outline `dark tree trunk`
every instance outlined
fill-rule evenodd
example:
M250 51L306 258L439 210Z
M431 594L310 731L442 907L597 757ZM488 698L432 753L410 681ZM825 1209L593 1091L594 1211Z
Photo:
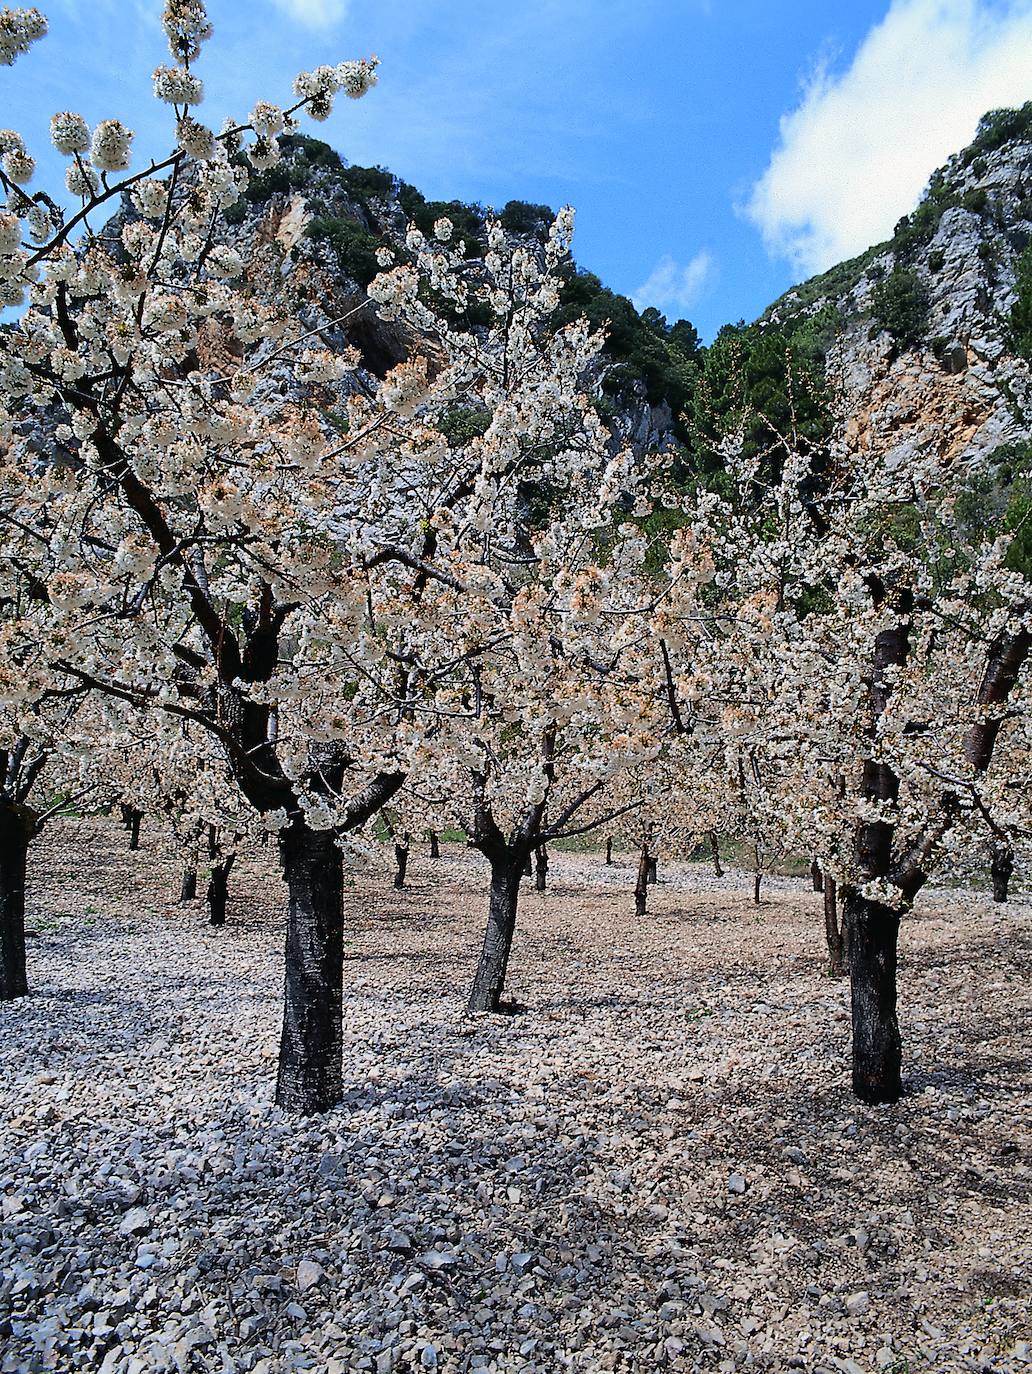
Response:
M430 858L435 860L440 858L439 838L436 831L429 831L430 854Z
M524 873L523 855L514 855L510 852L491 861L491 875L488 919L484 942L477 971L467 1008L475 1012L498 1012L504 987L516 922L520 882Z
M825 887L825 880L818 862L816 858L811 861L810 872L813 889L815 893L823 892Z
M297 822L280 835L280 851L288 892L284 1013L275 1103L285 1109L312 1115L332 1108L342 1097L343 869L341 854L330 831L314 831Z
M197 890L197 871L195 867L190 867L183 870L179 902L187 902L195 899Z
M723 874L720 857L718 837L715 830L709 830L708 837L714 868L714 873L717 878L721 878Z
M760 895L762 880L762 869L761 852L759 844L754 844L754 870L753 893L753 901L755 905L760 905Z
M396 872L394 880L394 888L401 891L405 886L406 874L409 855L409 835L405 834L400 840L395 840L394 849L396 864Z
M537 891L544 892L547 887L548 854L546 846L541 846L535 852L535 887Z
M852 1053L853 1092L862 1101L873 1104L896 1102L901 1094L901 1040L896 1011L897 944L900 919L896 910L865 898L855 891L844 893L844 924L848 941L851 982L853 1046Z
M221 926L225 924L228 895L228 881L235 859L235 855L231 855L221 863L214 864L211 870L206 896L210 926Z
M643 843L641 847L635 889L634 888L636 914L640 917L644 917L647 909L648 876L650 864L650 856L647 843Z
M658 857L650 854L647 873L647 880L650 885L655 884L658 878Z
M522 872L524 876L532 876L533 872L533 864L531 852L528 852L523 862Z
M1014 852L1010 845L1005 842L997 842L993 847L991 858L991 873L993 900L997 903L1007 903L1009 898L1009 884L1014 868Z
M0 807L0 1001L7 1001L26 995L28 991L26 968L25 933L25 889L28 849L34 830L33 816L26 808L5 804Z
M129 821L130 839L129 847L130 851L136 851L139 849L140 837L140 830L143 814L140 810L132 809Z
M825 927L828 956L828 973L830 977L841 978L845 973L845 949L844 928L839 924L837 906L837 882L829 876L825 876L823 880Z
M612 837L607 837L605 855L605 863L607 866L612 864L613 842Z

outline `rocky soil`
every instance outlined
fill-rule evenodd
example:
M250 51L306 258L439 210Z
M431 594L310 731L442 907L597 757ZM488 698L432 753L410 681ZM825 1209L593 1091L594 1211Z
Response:
M289 1119L271 1105L281 984L281 894L268 851L235 873L229 926L209 931L198 905L173 905L179 877L154 847L129 856L123 832L106 820L57 824L41 842L32 874L31 998L0 1008L0 1371L172 1372L533 1371L670 1370L939 1371L1032 1369L1032 905L1021 900L1002 912L966 893L933 892L904 927L902 980L908 1095L896 1108L860 1108L847 1093L847 986L822 976L820 902L801 880L771 880L758 910L740 873L716 881L701 866L664 864L645 924L634 921L629 860L607 869L593 856L553 855L549 894L525 893L511 977L515 1014L469 1020L462 1011L481 928L485 876L475 855L450 847L438 864L414 854L410 890L395 894L386 875L356 875L348 915L347 1101L327 1119Z

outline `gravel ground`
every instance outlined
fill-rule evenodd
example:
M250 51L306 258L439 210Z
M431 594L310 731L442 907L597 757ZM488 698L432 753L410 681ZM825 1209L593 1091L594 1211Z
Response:
M129 856L123 831L105 820L56 824L37 847L30 904L32 997L0 1008L0 1371L85 1370L111 1374L389 1370L537 1372L621 1370L998 1371L1032 1370L1032 1071L1032 907L1024 899L1002 912L964 892L933 892L905 926L901 977L908 1094L896 1108L861 1108L847 1092L847 986L821 976L821 902L802 881L770 880L758 910L742 873L716 880L699 865L664 865L644 925L634 919L629 858L607 870L594 856L554 854L549 894L525 893L509 986L520 1008L506 1017L466 1019L462 1007L481 933L485 876L477 856L449 846L438 864L413 854L410 890L396 895L381 875L356 875L347 920L346 1102L326 1119L289 1119L271 1105L281 984L281 890L265 852L234 874L229 926L210 932L198 907L171 904L179 879L154 848Z

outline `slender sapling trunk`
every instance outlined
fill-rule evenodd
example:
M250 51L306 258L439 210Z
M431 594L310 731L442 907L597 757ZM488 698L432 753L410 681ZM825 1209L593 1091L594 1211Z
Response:
M394 888L400 890L404 888L405 884L409 851L410 835L406 833L394 842L394 851L396 863L396 871L394 881Z
M720 857L718 837L715 830L709 830L708 837L714 868L714 873L717 878L721 878L723 874Z
M997 841L993 847L991 857L991 876L993 901L1001 904L1009 901L1009 885L1014 869L1014 850L1006 841Z
M635 889L634 888L636 914L640 917L644 917L647 909L648 877L650 864L650 856L647 842L643 842L640 852Z
M842 978L845 973L845 943L843 927L839 925L837 906L837 882L828 875L824 875L823 883L825 929L828 957L828 973L831 978Z
M548 854L546 846L540 846L535 852L535 887L538 892L544 892L547 887Z

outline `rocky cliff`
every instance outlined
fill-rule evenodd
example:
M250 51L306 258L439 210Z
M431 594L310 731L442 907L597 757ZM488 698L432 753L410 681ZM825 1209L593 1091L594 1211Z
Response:
M916 212L900 221L892 239L790 291L766 311L759 325L792 334L805 325L823 337L829 393L837 417L839 437L850 447L870 448L903 465L928 451L962 460L967 454L1008 452L1028 445L1032 392L1027 342L1021 340L1021 315L1032 303L1025 300L1020 280L1032 274L1032 103L1017 111L998 111L983 118L975 141L935 173Z

